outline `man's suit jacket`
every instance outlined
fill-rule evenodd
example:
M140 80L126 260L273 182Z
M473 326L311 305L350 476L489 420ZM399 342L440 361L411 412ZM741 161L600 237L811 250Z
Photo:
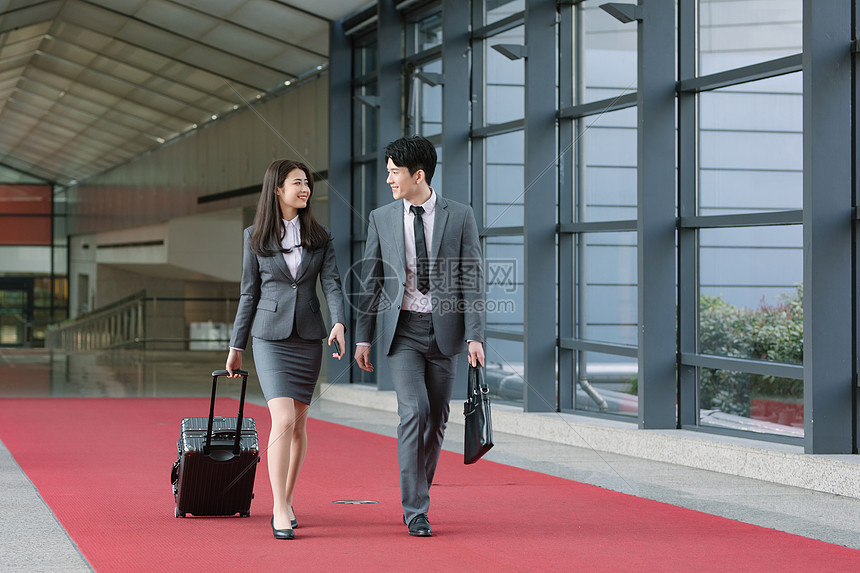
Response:
M290 337L295 322L299 336L308 339L319 339L329 336L320 311L320 303L316 293L316 284L318 275L328 305L332 322L345 324L343 295L333 247L330 241L324 248L313 250L304 247L297 278L292 276L282 254L278 251L273 257L263 257L256 254L250 249L249 242L253 227L244 230L243 268L241 282L241 293L230 344L234 348L245 349L249 335L266 340L280 340Z
M431 248L429 253L431 294L433 301L432 320L437 344L442 353L450 356L466 350L466 340L484 341L484 285L481 249L474 215L470 207L437 195ZM357 342L380 343L386 356L390 351L398 321L406 284L406 261L404 237L404 209L402 199L374 210L370 213L365 254L362 269L362 289L359 297L356 336ZM377 314L381 317L381 340L374 340Z

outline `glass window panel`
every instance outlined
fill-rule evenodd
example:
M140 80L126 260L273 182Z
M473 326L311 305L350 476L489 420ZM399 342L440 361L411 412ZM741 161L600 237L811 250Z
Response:
M432 86L413 76L413 111L416 133L425 137L442 134L442 94L443 86L439 84ZM417 69L416 72L442 73L442 63L440 59L426 64Z
M699 0L699 68L701 76L762 62L802 52L802 0Z
M699 353L798 364L802 364L803 336L802 276L803 270L802 225L768 227L750 227L700 230Z
M637 88L637 31L635 26L623 24L600 8L603 0L590 0L577 6L577 15L576 26L580 28L585 45L581 50L574 47L573 54L575 92L573 101L578 104L610 98L634 92Z
M377 162L355 164L353 171L353 199L352 203L353 223L353 233L358 234L365 234L367 230L367 224L370 211L377 207Z
M524 85L525 59L511 60L490 47L496 44L525 44L524 26L520 26L487 39L486 54L486 86L485 125L499 124L524 118L524 98L525 92Z
M8 275L20 275L50 273L52 248L49 246L4 246L0 245L0 273L4 273Z
M437 163L431 182L433 190L444 196L444 189L442 188L443 174L443 150L441 145L436 145L435 148L437 155Z
M575 387L575 402L577 410L606 413L634 417L638 417L638 361L634 358L591 352L582 352L580 356L580 362L576 368L581 372L584 368L585 376L579 376Z
M354 116L354 147L358 156L375 152L378 146L378 108L355 99L353 104ZM356 88L353 93L358 96L376 97L378 87L376 81Z
M34 279L34 306L41 308L50 308L52 296L52 292L51 288L52 284L49 277L39 277Z
M64 275L63 277L55 278L54 282L53 293L55 310L61 309L65 313L65 308L68 304L68 279Z
M585 118L575 121L576 139L574 146L578 186L576 211L573 215L574 220L584 222L637 219L637 146L636 109L632 108Z
M524 244L522 235L508 237L487 237L484 251L485 259L484 269L486 288L486 328L519 333L523 333L524 315Z
M799 438L804 436L803 381L791 379L763 376L743 372L700 368L700 413L699 424L703 426Z
M638 344L637 332L638 316L638 283L637 240L635 232L618 232L614 233L587 233L579 236L574 257L577 262L577 287L579 337L595 341L634 346Z
M373 73L377 70L377 43L375 40L365 39L367 40L356 42L360 44L353 51L353 76L358 77Z
M524 132L519 131L486 138L485 205L485 227L520 226L524 224Z
M485 7L486 12L485 23L490 24L508 17L514 14L521 12L525 9L525 0L486 0Z
M802 112L802 73L783 76L700 94L699 214L718 214L802 208L803 159Z
M506 340L488 337L485 346L485 380L489 388L492 399L522 404L523 399L524 377L524 346L523 342Z
M422 19L414 24L414 53L421 52L442 44L442 17L441 13L436 13Z

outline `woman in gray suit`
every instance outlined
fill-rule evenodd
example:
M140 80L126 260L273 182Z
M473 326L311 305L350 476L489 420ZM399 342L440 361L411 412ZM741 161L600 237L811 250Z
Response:
M225 368L231 374L242 366L242 353L251 335L257 374L271 415L272 427L268 443L268 467L274 500L272 527L276 539L293 539L297 521L292 505L295 486L307 449L306 418L320 369L322 356L322 339L328 336L328 345L337 340L339 350L331 356L341 359L344 346L344 299L330 234L314 217L310 202L313 192L313 178L308 166L293 160L277 160L270 165L265 175L253 226L245 229L241 293ZM328 305L333 326L328 334L321 313L316 287L318 277Z

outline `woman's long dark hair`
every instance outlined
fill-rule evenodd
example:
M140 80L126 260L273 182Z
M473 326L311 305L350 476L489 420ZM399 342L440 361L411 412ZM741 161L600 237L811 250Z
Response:
M296 169L301 169L307 176L310 194L306 208L298 210L301 232L301 247L313 250L324 247L332 239L327 231L314 217L311 204L314 184L312 173L306 165L294 160L281 159L273 162L268 168L265 174L254 221L254 229L250 238L250 249L259 256L270 257L286 251L281 245L285 232L277 191L284 183L289 173Z

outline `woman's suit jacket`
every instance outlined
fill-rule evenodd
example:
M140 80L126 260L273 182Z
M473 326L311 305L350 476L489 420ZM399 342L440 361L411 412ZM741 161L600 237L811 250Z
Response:
M256 254L250 249L250 238L253 231L253 226L244 230L243 264L240 299L230 342L232 348L245 349L249 335L266 340L279 340L289 338L295 323L299 336L308 339L321 339L327 337L328 333L320 311L320 303L315 290L318 275L328 305L332 322L345 324L343 292L332 243L328 242L324 248L313 250L304 247L297 278L292 276L282 254L278 251L273 257L263 257Z

